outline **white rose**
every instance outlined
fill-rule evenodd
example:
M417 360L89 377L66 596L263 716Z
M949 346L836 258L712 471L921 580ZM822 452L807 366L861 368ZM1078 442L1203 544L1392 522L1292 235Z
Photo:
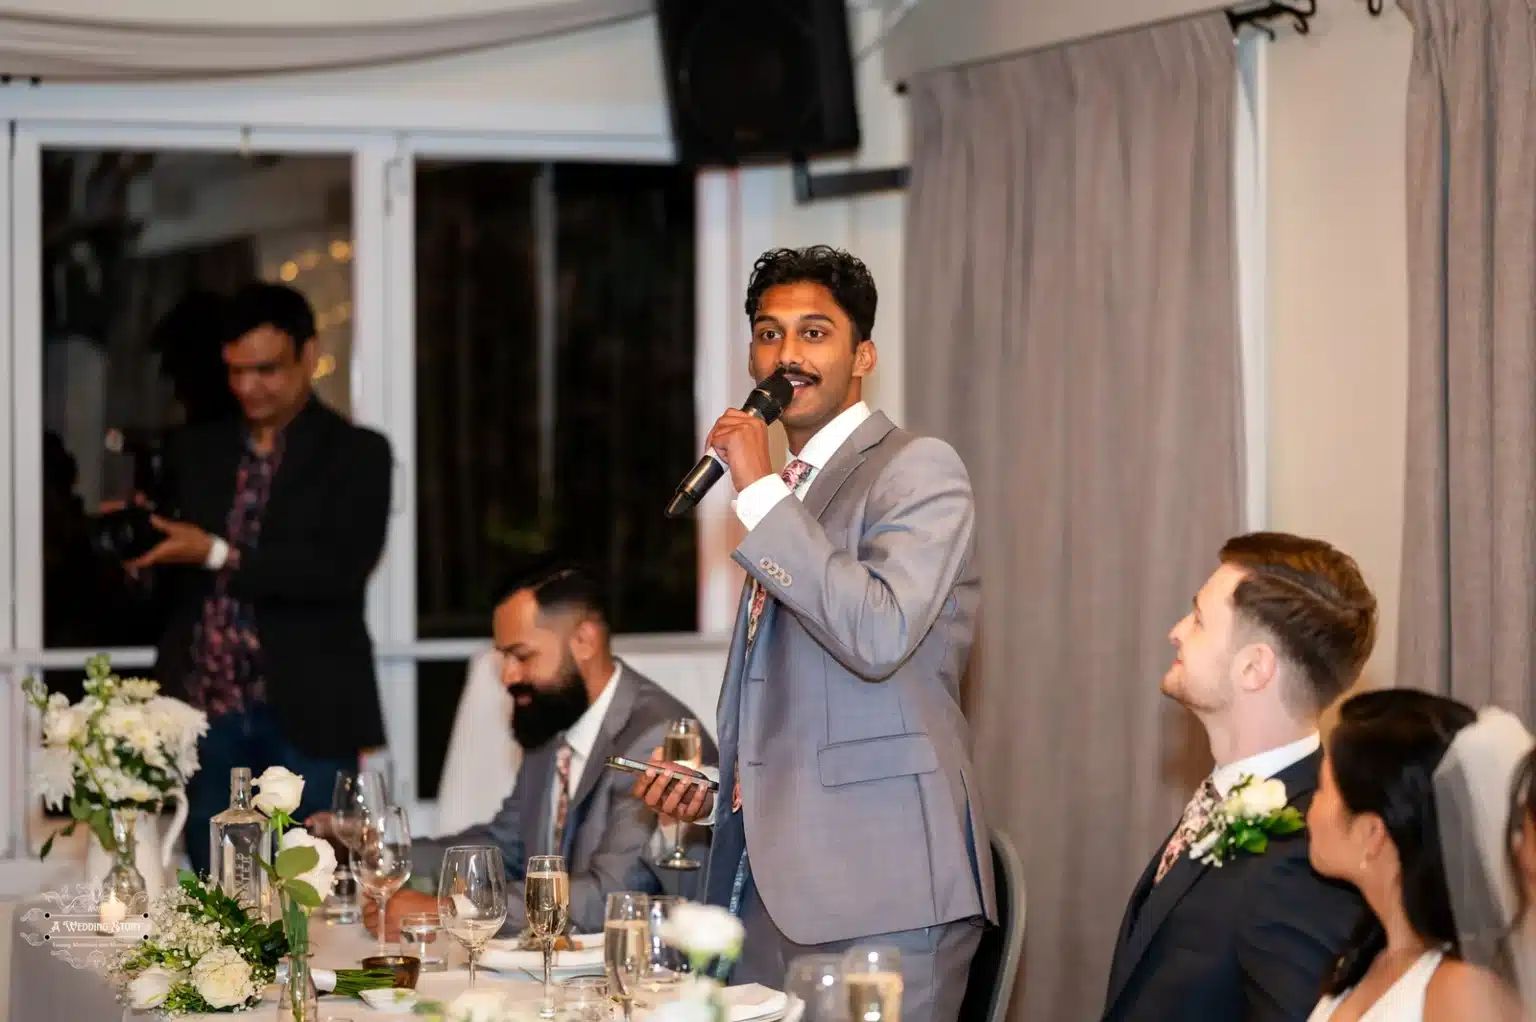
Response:
M1254 781L1237 794L1236 799L1237 803L1236 808L1238 815L1245 819L1254 820L1269 816L1282 810L1288 804L1288 796L1283 782L1272 779L1261 781Z
M202 956L192 970L193 985L206 1002L216 1009L233 1007L241 1004L257 993L249 964L231 947L218 947Z
M296 811L300 803L304 786L304 778L280 766L267 768L253 783L260 793L253 800L256 807L269 816L278 810L291 814Z
M684 903L677 906L662 927L662 941L691 954L734 957L739 954L744 934L743 925L732 913L722 907L689 903Z
M506 994L495 990L470 990L461 994L448 1006L447 1015L448 1022L502 1022L506 1008Z
M157 1007L165 1000L172 987L184 978L184 974L159 966L151 966L140 973L131 980L128 987L128 995L131 1008L140 1011Z
M318 838L301 829L290 829L284 833L280 843L280 851L298 847L309 847L315 850L319 858L317 866L291 879L308 883L323 900L330 893L338 863L335 853L329 842Z

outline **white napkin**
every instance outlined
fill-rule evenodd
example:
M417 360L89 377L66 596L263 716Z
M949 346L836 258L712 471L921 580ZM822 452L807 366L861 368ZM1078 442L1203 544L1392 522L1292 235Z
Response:
M786 993L757 984L724 987L723 996L727 1006L730 1022L748 1022L779 1014L788 1007L789 999Z
M337 976L335 971L316 968L311 968L311 976L318 993L328 993L336 990ZM286 960L279 963L276 968L275 982L279 984L286 983L288 974L288 964Z

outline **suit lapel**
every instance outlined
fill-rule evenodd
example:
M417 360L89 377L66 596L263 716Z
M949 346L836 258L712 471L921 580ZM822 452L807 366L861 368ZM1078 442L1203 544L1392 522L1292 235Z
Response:
M1196 862L1186 852L1170 869L1160 884L1152 885L1156 870L1166 844L1166 840L1159 848L1137 886L1122 926L1112 973L1106 1012L1112 1007L1152 943L1160 928L1180 902L1212 868ZM1315 752L1275 775L1285 785L1289 803L1316 789L1321 753ZM1137 901L1144 893L1145 897L1138 912Z
M617 753L616 740L630 716L637 693L637 687L631 678L629 668L621 663L620 673L613 683L618 686L607 709L583 768L580 781L570 800L566 832L567 836L575 832L572 823L578 812L600 783L606 770L606 760Z
M838 448L826 466L816 473L804 498L803 504L814 518L820 519L841 487L864 460L865 453L896 427L883 412L874 412L856 428L847 441Z

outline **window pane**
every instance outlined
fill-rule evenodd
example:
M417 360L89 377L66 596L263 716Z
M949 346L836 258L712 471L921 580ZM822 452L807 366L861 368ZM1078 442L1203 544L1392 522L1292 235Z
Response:
M691 172L675 167L608 165L419 162L417 172L417 313L418 633L422 638L484 636L489 630L490 593L509 556L552 548L592 564L607 580L615 630L626 632L694 631L697 621L695 524L662 515L677 480L697 459L694 405L694 184Z
M158 451L168 433L190 422L236 413L222 368L211 296L225 295L257 277L288 281L307 295L316 309L320 349L316 388L321 398L344 413L349 410L351 327L351 166L349 156L238 155L166 151L51 149L43 153L42 259L44 346L44 642L47 647L98 649L156 643L161 626L151 584L135 584L92 541L94 518L102 501L154 490Z

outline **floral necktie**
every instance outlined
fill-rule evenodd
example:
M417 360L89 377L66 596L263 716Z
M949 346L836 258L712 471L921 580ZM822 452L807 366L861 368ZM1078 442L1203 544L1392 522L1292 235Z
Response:
M1221 797L1211 779L1207 777L1186 807L1180 825L1166 847L1153 884L1160 883L1182 854L1188 849L1207 822L1212 811L1221 802Z
M564 834L568 816L570 796L570 771L573 752L570 745L563 743L557 753L556 766L558 785L554 821L552 854L562 854Z
M747 655L749 659L759 622L766 605L767 591L754 577L752 585L747 632ZM788 488L793 496L814 466L809 463L797 458L788 463L780 474L780 478ZM732 812L740 812L742 805L739 775L734 782L732 796Z

